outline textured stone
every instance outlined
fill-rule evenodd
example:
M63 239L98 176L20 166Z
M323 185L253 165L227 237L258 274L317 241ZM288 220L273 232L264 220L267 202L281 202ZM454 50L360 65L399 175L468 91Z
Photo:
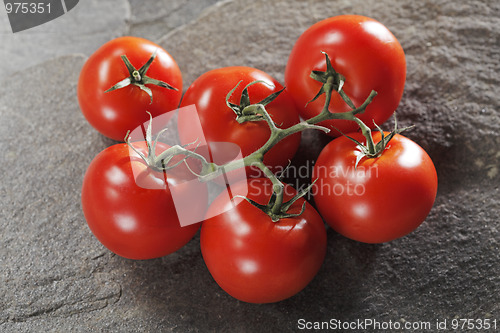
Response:
M126 20L130 17L130 7L127 0L100 1L96 0L80 1L76 7L61 17L37 27L13 34L4 11L0 15L0 33L2 44L0 51L0 71L5 75L21 70L55 57L70 54L76 54L80 53L88 55L104 43L111 39L125 34L127 30Z
M0 138L3 153L1 157L2 182L0 188L2 200L1 211L3 232L1 239L2 277L2 306L0 310L0 321L23 321L33 317L51 314L65 315L101 308L108 302L116 302L120 294L120 286L103 273L95 272L96 263L102 252L97 248L92 249L93 239L88 237L88 230L82 222L79 194L84 167L100 149L105 147L103 140L95 136L79 111L75 96L76 80L84 59L80 57L65 57L46 63L42 66L14 76L14 82L1 93L0 113L2 120L0 126Z
M6 15L0 15L0 33L2 44L0 51L0 69L4 75L21 70L55 57L70 54L83 54L88 56L104 43L113 38L124 35L131 35L145 38L155 41L174 29L195 19L205 9L219 0L198 0L194 1L176 0L151 1L133 0L108 0L102 1L88 0L79 2L73 10L53 21L19 33L13 34Z
M86 167L98 152L113 143L96 133L85 121L78 109L75 89L79 71L84 61L83 55L58 57L14 74L0 92L0 223L0 332L165 332L174 331L261 332L296 331L299 318L311 321L374 319L380 322L429 321L434 331L436 319L476 318L500 319L498 296L500 289L499 213L500 77L500 4L496 1L315 1L238 1L216 3L191 23L171 31L159 41L175 58L183 71L186 87L199 75L210 69L231 65L247 65L265 70L281 80L288 55L295 40L308 26L325 17L346 13L366 14L384 23L397 36L406 52L408 67L407 84L397 116L402 126L413 124L418 126L405 134L426 148L435 162L439 177L439 191L435 205L425 223L409 236L386 244L370 245L348 240L328 229L328 255L318 275L305 290L292 298L276 304L256 305L242 303L230 297L217 286L206 269L201 257L197 237L180 251L164 258L146 261L131 261L113 255L97 242L86 225L80 206L80 186ZM125 23L133 30L149 21L165 23L170 14L151 4L143 8L137 1L131 1L132 20ZM306 132L295 164L311 164L329 138L316 132ZM67 35L76 40L92 39L91 34L79 36L73 31ZM117 32L123 32L119 17L128 13L116 14ZM193 5L175 1L173 5L188 8ZM193 18L194 14L185 9L178 13ZM95 30L96 34L109 33L103 26ZM157 8L157 15L144 8ZM16 45L7 44L6 53ZM209 4L200 0L200 7Z
M130 0L132 16L131 14L129 35L144 37L154 41L159 39L172 30L189 22L196 18L203 10L219 1L220 0L198 0L194 1L176 0L159 0L153 1L133 0Z

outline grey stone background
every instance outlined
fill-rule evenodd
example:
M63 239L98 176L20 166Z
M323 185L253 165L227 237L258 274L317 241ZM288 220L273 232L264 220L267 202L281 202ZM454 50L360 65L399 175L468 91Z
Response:
M0 10L0 72L4 75L0 92L0 332L265 332L296 331L299 318L311 321L374 319L380 322L430 322L434 332L437 320L447 320L448 330L453 318L496 319L500 328L499 174L500 148L500 2L493 0L424 1L358 0L324 1L202 0L186 1L86 0L58 20L12 35L3 6ZM418 125L406 135L422 145L434 160L440 180L437 201L425 223L413 234L387 244L369 245L348 240L328 229L328 257L318 275L306 289L289 300L269 305L246 304L229 297L215 284L202 261L197 237L179 252L163 258L145 261L130 261L109 253L90 233L80 209L80 186L86 168L97 152L114 143L95 132L80 115L76 95L76 81L85 59L104 42L122 35L137 35L158 42L174 56L183 72L186 87L199 75L208 70L229 65L246 65L263 69L282 81L287 57L296 38L312 23L330 16L353 13L370 16L384 23L397 36L406 52L408 68L407 81L397 118L404 125ZM307 132L295 163L311 163L329 139L319 133Z

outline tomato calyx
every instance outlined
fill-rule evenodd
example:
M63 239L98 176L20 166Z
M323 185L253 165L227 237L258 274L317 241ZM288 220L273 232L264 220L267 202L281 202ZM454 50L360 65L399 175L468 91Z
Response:
M311 78L321 83L321 87L317 94L307 104L311 103L318 99L321 95L325 94L325 100L323 108L319 114L307 120L307 123L312 124L316 124L324 120L342 119L347 120L356 121L356 115L364 112L369 105L377 95L376 91L372 90L369 95L360 106L356 107L352 101L343 89L345 81L345 77L334 69L332 65L329 57L326 52L321 52L324 54L326 63L326 71L313 70L310 75ZM329 109L332 96L334 91L340 95L343 100L352 110L340 113L331 112Z
M331 63L331 60L326 52L321 52L325 55L326 67L326 71L313 70L310 75L311 78L323 84L320 89L313 99L306 104L313 102L319 98L323 94L328 94L328 92L335 90L342 98L352 109L356 109L356 107L352 101L347 95L342 88L343 88L345 81L345 77L334 69ZM361 113L365 109L354 112L354 114Z
M238 87L242 81L238 82L238 84L227 94L226 99L226 104L236 115L236 120L241 124L245 122L252 121L259 121L266 120L264 115L262 113L262 108L264 107L276 99L285 89L285 88L271 94L259 102L251 105L248 90L249 87L254 84L261 83L268 85L268 83L262 80L258 80L250 83L246 85L241 94L240 101L238 105L229 101L229 100L234 92Z
M145 140L148 151L146 155L136 149L130 141L129 131L128 131L124 140L128 146L138 154L151 169L162 172L172 169L185 162L187 167L190 168L186 161L188 157L195 157L199 159L205 159L194 151L198 148L199 144L192 150L186 149L185 147L195 144L196 142L185 144L187 145L175 145L169 148L157 155L156 152L156 147L160 136L168 129L166 128L162 129L156 136L154 141L152 137L152 114L146 111L150 118L150 120L146 129L146 136ZM171 165L172 160L179 155L184 155L184 157Z
M151 89L145 85L147 84L151 84L168 89L177 91L178 89L165 82L149 77L146 75L149 68L156 56L157 51L155 51L144 65L138 69L133 66L129 60L126 55L121 55L121 59L122 59L128 71L130 76L122 80L104 92L107 93L119 89L126 87L132 84L138 87L149 95L151 104L153 100L153 95Z
M402 128L398 128L398 124L395 112L394 115L394 128L387 136L381 127L374 123L375 127L381 134L381 139L376 143L374 142L372 134L371 129L358 118L355 120L360 127L362 133L366 140L366 145L353 138L345 134L343 134L345 137L357 144L356 148L359 152L356 152L356 156L355 169L363 158L375 158L380 156L385 150L387 146L390 141L395 135L400 133L406 130L414 127L414 125Z
M269 199L268 203L264 205L257 202L244 196L237 195L234 197L239 197L245 200L266 214L271 218L272 222L278 222L280 219L297 217L301 215L305 210L306 206L306 201L303 202L301 209L299 213L288 213L291 207L297 200L301 198L307 194L314 184L314 181L311 185L297 193L293 198L288 201L284 202L279 205L279 209L276 209L276 205L279 199L279 197L275 191L274 191Z

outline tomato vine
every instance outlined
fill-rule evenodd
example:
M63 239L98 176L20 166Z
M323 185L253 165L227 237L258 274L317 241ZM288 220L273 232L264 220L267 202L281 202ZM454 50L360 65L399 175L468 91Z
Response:
M356 115L362 113L377 95L373 89L362 105L356 107L343 90L345 78L333 68L329 56L323 52L326 63L326 71L312 71L310 77L322 83L321 88L311 102L325 93L325 103L321 113L316 116L285 129L281 128L275 124L266 109L266 105L273 101L283 90L277 92L269 96L257 104L249 104L248 87L257 82L256 80L245 87L242 93L240 106L229 102L230 97L239 84L226 95L226 105L235 112L239 124L249 121L266 121L271 131L270 137L265 144L251 154L240 159L231 161L223 165L207 161L205 157L186 146L175 145L168 149L158 156L141 156L150 167L160 170L164 169L172 157L180 154L200 160L202 164L201 172L197 175L200 181L206 182L218 177L221 173L235 170L245 166L253 166L259 168L271 181L273 185L273 194L267 205L261 205L247 199L252 204L269 215L274 222L290 216L287 212L288 208L299 198L305 195L310 187L305 191L301 191L289 201L283 202L283 193L284 185L281 181L263 162L264 154L279 142L290 135L309 129L317 129L328 133L330 129L316 124L326 120L338 119L355 121L360 127L363 134L367 139L366 157L375 157L395 133L382 140L382 144L375 145L371 136L371 130ZM352 110L340 113L334 113L329 111L330 100L334 92L339 94ZM146 140L151 153L154 151L149 129Z

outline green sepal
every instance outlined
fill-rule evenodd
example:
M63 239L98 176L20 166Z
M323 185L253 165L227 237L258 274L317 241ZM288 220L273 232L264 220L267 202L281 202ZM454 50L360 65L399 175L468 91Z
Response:
M267 105L276 99L286 88L285 87L280 90L275 92L268 96L258 103L256 104L260 104L265 106Z
M152 92L150 88L145 86L146 84L150 84L154 85L171 90L179 91L178 89L165 82L146 76L146 74L149 68L156 56L157 50L155 51L146 63L138 70L133 66L125 54L120 56L125 65L129 73L129 77L122 80L114 85L110 88L104 92L107 93L119 89L126 87L132 84L138 87L143 91L147 93L150 98L150 105L153 101L153 96Z
M264 205L260 204L255 201L244 196L236 196L244 199L255 207L263 212L269 216L273 222L278 222L280 219L296 217L300 216L305 210L306 206L306 201L302 205L300 213L288 213L289 210L294 203L299 199L306 195L310 190L316 181L316 180L305 189L300 191L292 198L289 201L282 203L278 213L273 213L273 209L276 202L277 195L274 191L269 199L268 203Z
M297 193L294 197L287 202L283 203L282 208L282 209L284 212L288 211L293 204L299 199L305 196L311 189L314 185L316 183L317 179L316 179L305 189L303 189Z
M236 120L240 123L251 121L261 121L266 119L262 115L258 113L259 107L256 106L266 106L277 98L285 89L285 88L271 94L259 102L251 105L248 89L252 84L262 83L268 85L270 85L266 82L261 80L256 80L246 85L241 94L239 104L232 103L229 100L234 92L243 81L239 81L237 85L226 95L226 105L234 112L236 116Z
M266 212L267 206L268 205L263 205L258 203L255 201L244 196L241 196L237 195L234 197L239 197L245 200L257 208L265 212Z
M397 134L399 134L406 130L413 128L415 126L411 126L403 128L398 128L398 124L395 112L394 115L394 128L387 136L381 127L374 122L375 127L381 134L381 138L374 146L374 152L369 151L368 144L364 144L353 138L345 134L341 133L344 136L356 144L356 149L360 151L356 158L355 165L355 170L360 162L363 158L375 158L380 156L387 147L392 138ZM366 137L366 140L372 140L371 131L368 135L371 137Z
M141 76L145 76L147 72L148 71L150 66L156 57L157 51L157 49L155 49L155 50L151 56L146 63L142 66L141 67L138 71Z
M167 129L167 128L162 129L156 136L154 140L152 134L152 124L153 120L150 112L146 111L149 116L149 122L146 128L145 138L146 144L148 151L147 155L143 154L136 148L133 145L130 141L130 131L128 131L124 139L125 143L143 159L146 164L153 169L157 171L166 171L174 168L187 160L188 156L184 156L181 160L173 164L169 164L172 160L177 154L175 150L176 147L171 147L166 150L159 155L156 154L156 148L158 141L160 137ZM184 147L193 143L188 144L180 147Z
M326 52L322 52L325 56L326 67L326 71L313 70L310 75L311 78L323 84L320 89L316 95L306 105L313 102L318 99L321 95L326 94L330 90L335 90L341 97L350 108L357 109L352 101L343 90L343 88L345 81L345 77L334 69L331 63L331 60Z

